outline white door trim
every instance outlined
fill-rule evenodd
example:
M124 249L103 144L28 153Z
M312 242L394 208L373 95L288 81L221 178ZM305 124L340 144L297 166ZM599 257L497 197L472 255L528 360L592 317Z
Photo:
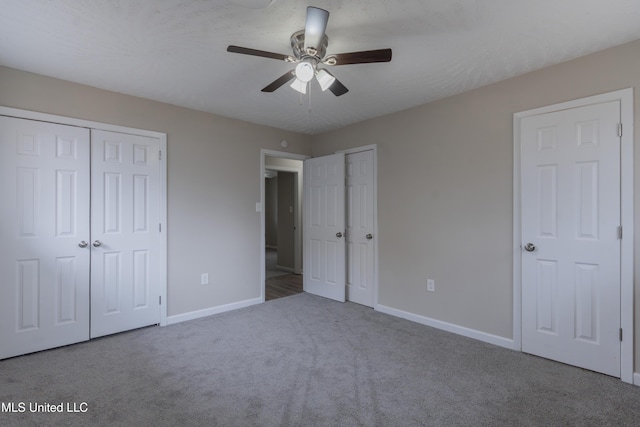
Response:
M378 303L378 281L379 263L378 238L379 234L378 225L378 206L377 201L378 189L377 185L378 181L378 167L377 144L368 145L335 152L338 153L344 153L345 155L372 150L373 152L373 221L374 237L373 241L374 247L374 264L373 291L374 295L373 304L373 308L377 311Z
M522 321L521 288L522 284L521 267L521 209L520 202L521 194L520 169L521 143L521 121L527 117L594 104L620 100L621 110L621 121L623 128L621 144L621 222L623 229L623 238L621 242L621 326L624 332L624 339L621 344L621 380L633 384L634 378L633 366L634 362L634 291L633 287L634 253L634 225L633 216L634 188L633 177L634 173L633 146L634 137L633 96L633 88L625 89L525 111L514 114L513 131L513 281L513 335L514 349L518 351L522 350L522 336L521 331Z
M272 157L303 161L311 156L265 149L261 149L260 160L260 225L261 229L260 236L261 241L260 246L261 250L260 257L260 297L262 302L265 302L265 282L266 278L265 271L265 253L264 249L266 245L265 236L265 213L264 209L265 201L265 184L264 180L265 174L265 161L266 157ZM299 255L301 252L301 243L302 213L300 207L301 200L296 193L298 207L297 211L295 241L295 268L299 269L302 261ZM280 167L274 167L270 166L269 169L301 173L303 171L294 168Z
M167 323L167 196L167 137L166 133L139 129L61 116L0 106L0 115L18 118L27 119L93 129L124 133L152 137L159 140L162 157L159 163L160 167L159 176L160 181L159 186L160 193L159 202L159 218L161 226L161 230L159 254L162 266L158 273L160 284L160 296L162 302L160 310L160 326L165 326Z

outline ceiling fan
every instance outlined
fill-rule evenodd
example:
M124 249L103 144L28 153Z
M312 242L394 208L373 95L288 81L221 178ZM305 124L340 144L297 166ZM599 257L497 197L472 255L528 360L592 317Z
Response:
M315 78L323 91L328 89L336 96L341 96L349 90L327 70L319 66L323 65L330 66L354 64L384 62L391 61L392 53L391 49L384 49L327 55L328 37L325 32L330 12L319 8L308 6L305 28L292 34L291 41L293 55L286 55L232 45L228 46L227 51L229 52L276 59L297 64L295 68L289 71L262 89L262 92L272 92L289 82L293 80L291 87L301 93L305 95L309 83Z

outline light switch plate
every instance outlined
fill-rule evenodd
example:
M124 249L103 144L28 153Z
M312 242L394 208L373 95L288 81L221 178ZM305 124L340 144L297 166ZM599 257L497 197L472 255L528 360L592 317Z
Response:
M432 292L436 291L435 290L435 281L431 279L427 279L427 291Z

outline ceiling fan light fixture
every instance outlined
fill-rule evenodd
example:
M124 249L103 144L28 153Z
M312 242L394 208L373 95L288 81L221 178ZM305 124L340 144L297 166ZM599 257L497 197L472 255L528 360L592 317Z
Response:
M308 62L300 62L295 69L295 74L298 79L305 83L307 83L312 80L315 72L314 68L312 64Z
M302 94L306 94L306 91L308 83L303 81L298 78L296 78L290 86L292 88Z
M335 82L336 78L327 71L323 69L319 69L316 75L316 78L323 92L330 88L333 83Z

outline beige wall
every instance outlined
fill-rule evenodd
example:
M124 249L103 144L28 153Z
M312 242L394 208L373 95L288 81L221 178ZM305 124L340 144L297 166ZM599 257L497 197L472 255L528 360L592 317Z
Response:
M295 234L294 230L295 224L295 211L294 207L295 199L295 183L296 173L280 171L278 174L278 210L278 225L278 248L277 265L283 267L289 268L293 270L295 266Z
M379 303L387 306L507 338L512 338L512 259L513 113L628 87L635 87L636 119L635 127L639 129L640 61L640 41L637 41L402 112L353 125L346 128L313 137L312 156L328 154L342 149L370 144L378 144L379 286ZM635 366L640 366L640 302L638 284L639 270L636 266ZM640 156L636 135L635 188L640 189ZM425 292L426 278L435 278L436 290L433 294ZM640 256L635 236L636 265ZM637 197L635 203L636 219L640 217Z
M269 156L265 156L265 165L268 169L270 167L277 170L278 168L282 169L291 170L295 169L296 170L302 170L303 166L303 162L299 160Z
M260 149L281 150L280 143L285 138L289 143L288 151L307 155L310 150L310 137L226 118L41 76L0 66L0 105L4 106L168 133L168 312L170 316L261 297L260 272L260 214L255 212L255 204L260 201ZM200 274L206 272L210 274L210 285L200 286Z
M265 197L264 201L265 205L264 207L265 215L265 246L277 248L278 244L277 213L278 215L278 177L276 176L272 178L265 178Z

